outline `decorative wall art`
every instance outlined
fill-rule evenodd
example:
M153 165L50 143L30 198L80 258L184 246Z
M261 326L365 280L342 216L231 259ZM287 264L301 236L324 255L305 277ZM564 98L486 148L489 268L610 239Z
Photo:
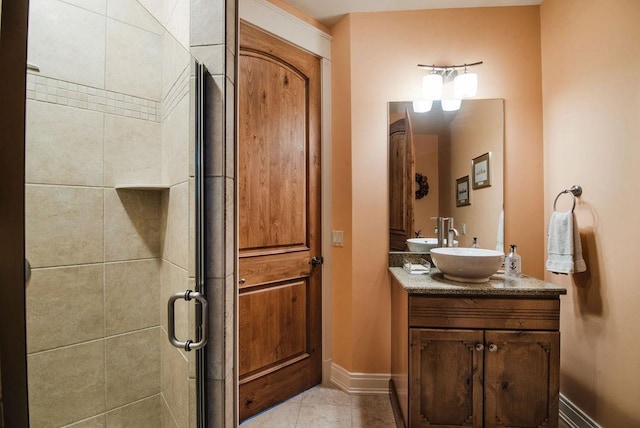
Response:
M457 207L470 205L470 198L469 179L469 175L456 179L456 205Z
M492 186L491 185L491 152L489 152L477 157L472 160L472 187L474 190Z
M415 173L415 180L417 185L417 189L415 191L415 198L417 199L421 199L427 195L429 190L429 185L427 179L427 177L419 173Z

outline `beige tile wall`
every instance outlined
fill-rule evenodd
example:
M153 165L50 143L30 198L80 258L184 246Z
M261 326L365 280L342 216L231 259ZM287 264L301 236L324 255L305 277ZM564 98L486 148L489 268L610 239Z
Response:
M189 120L184 120L189 118L190 97L188 95L188 85L182 84L185 92L182 93L182 98L175 101L173 107L165 117L163 112L162 134L163 152L163 164L164 182L171 185L174 185L186 182L189 178L190 155L193 155L190 149L189 130ZM184 81L188 83L188 78Z
M57 184L95 186L103 186L103 155L104 115L96 111L74 109L63 105L44 103L28 100L27 105L26 139L31 143L26 148L26 157L31 161L27 164L26 177L28 182L42 184ZM30 79L36 81L35 74L29 74ZM57 81L53 79L45 79L55 83L57 92Z
M171 294L194 288L189 276L189 261L194 249L190 233L194 233L190 226L195 215L192 204L194 196L193 189L189 184L189 127L183 125L189 122L189 106L190 98L188 93L173 102L174 108L170 110L163 122L163 152L165 156L165 175L171 186L162 196L164 235L162 251L162 300L166 302ZM172 347L166 340L162 346L162 395L169 420L163 420L164 426L188 427L195 418L195 408L190 404L189 385L190 373L195 373L195 352L189 352ZM180 300L175 303L175 333L179 340L195 339L195 331L193 319L189 314L195 306L194 302ZM163 310L161 326L166 335L167 325L166 314ZM173 88L180 87L185 76L179 74Z
M162 424L162 399L160 395L154 395L154 396L138 401L108 413L106 416L106 426L111 427L127 427L127 426L139 428L159 428Z
M161 366L160 353L161 332L159 327L131 332L105 339L106 357L106 403L108 411L141 399L157 394L160 389L160 372Z
M163 25L139 2L132 2L128 0L109 0L107 6L107 16L119 21L156 34L161 35L165 32Z
M84 264L102 262L104 258L103 203L103 189L74 186L35 185L27 182L25 194L26 237L28 257L33 268Z
M86 264L77 266L49 268L33 270L27 293L28 334L27 339L28 352L33 353L104 338L105 311L104 288L103 280L105 270L103 264Z
M105 80L105 86L111 90L150 99L161 99L162 74L160 73L162 61L162 36L152 32L112 19L107 19L107 38Z
M105 115L105 133L104 148L105 166L104 181L106 185L111 187L124 184L131 184L162 183L162 172L160 167L162 158L162 150L161 125L158 123L115 115Z
M61 426L105 412L106 408L105 377L105 348L104 339L98 340L42 352L28 354L29 392L30 421L32 427L49 426Z
M156 326L160 324L160 314L157 309L161 306L160 289L157 285L161 283L160 259L149 259L105 264L105 272L104 281L106 317L105 324L106 334L109 336Z
M187 427L189 423L189 398L188 369L189 360L184 356L182 352L170 345L167 341L162 341L162 397L164 398L167 409L171 417L167 422L170 427L172 422L176 427Z
M159 10L162 18L182 40L177 41L135 0L32 0L30 9L29 60L42 70L28 75L26 212L27 254L34 271L27 293L29 390L32 426L117 427L187 427L195 421L189 378L194 371L191 355L170 346L166 337L166 300L170 293L184 290L190 285L189 276L192 189L189 185L189 57L183 45L188 45L189 0L165 0ZM189 337L187 303L178 308L176 332L181 339ZM163 192L114 189L121 184L165 184L171 187Z
M104 89L106 42L106 19L104 13L104 2L85 2L79 7L57 0L32 0L30 4L28 46L28 62L38 65L46 76L78 84Z

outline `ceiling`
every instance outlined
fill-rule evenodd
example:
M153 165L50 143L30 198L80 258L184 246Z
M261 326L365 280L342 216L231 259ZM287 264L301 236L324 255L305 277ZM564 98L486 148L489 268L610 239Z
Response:
M379 12L386 11L407 10L478 7L513 6L536 5L542 4L542 0L281 0L299 10L328 27L335 25L344 15L353 12Z

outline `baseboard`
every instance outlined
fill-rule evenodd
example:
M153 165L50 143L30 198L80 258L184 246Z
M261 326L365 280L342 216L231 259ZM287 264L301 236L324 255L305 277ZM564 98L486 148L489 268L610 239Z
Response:
M371 394L389 394L389 384L390 374L353 373L349 372L337 364L332 363L330 381L341 389L348 393L356 395Z
M562 394L560 394L559 407L559 413L560 419L572 428L603 428L598 424L579 408L576 406Z
M404 421L396 388L394 383L393 378L389 380L390 399L395 422L397 428L406 428Z
M327 384L331 382L332 364L332 359L327 359L323 361L322 366L322 382L323 384Z

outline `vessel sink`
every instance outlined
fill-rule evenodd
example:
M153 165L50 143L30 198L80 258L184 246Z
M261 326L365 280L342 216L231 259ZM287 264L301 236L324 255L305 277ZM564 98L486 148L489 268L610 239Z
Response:
M429 251L437 246L437 238L412 238L406 240L409 251L414 252L421 252L425 253Z
M430 252L431 249L437 247L437 238L412 238L406 240L409 251L414 252L419 252L423 253ZM458 241L454 239L454 247L458 247ZM445 238L444 243L446 247L447 241Z
M433 248L430 250L432 260L437 268L443 273L445 278L455 281L471 283L478 283L487 282L491 276L501 267L504 257L504 253L494 250L474 248Z

